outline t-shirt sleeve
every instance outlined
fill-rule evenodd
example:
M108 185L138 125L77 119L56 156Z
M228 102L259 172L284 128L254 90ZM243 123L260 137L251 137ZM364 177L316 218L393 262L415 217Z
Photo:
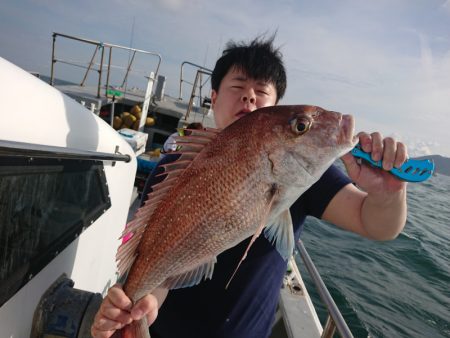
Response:
M337 166L333 165L327 169L320 179L303 194L301 198L305 209L306 214L319 218L320 218L331 200L342 188L352 182Z

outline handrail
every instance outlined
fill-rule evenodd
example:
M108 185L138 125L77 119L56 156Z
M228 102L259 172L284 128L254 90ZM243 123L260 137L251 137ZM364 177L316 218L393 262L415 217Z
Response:
M97 152L63 147L43 145L12 141L0 140L0 156L24 157L35 158L69 159L74 160L83 160L114 161L131 162L131 156L127 154L114 153L116 154L109 153Z
M354 338L344 319L325 285L301 240L299 240L297 244L297 248L304 263L318 291L320 297L325 304L329 314L326 325L322 334L322 338L333 337L334 330L336 327L341 337L346 338Z
M133 52L133 59L128 64L126 73L121 86L126 82L131 69L131 66L134 60L134 55L137 53L141 53L156 56L158 60L154 77L155 78L157 77L162 59L161 55L157 53L123 46L97 41L78 37L60 33L53 32L52 55L50 84L54 86L54 64L57 62L63 62L63 60L57 59L55 56L55 48L56 38L58 36L77 41L94 45L96 49L92 57L81 85L82 86L90 70L98 71L97 97L100 97L100 91L102 84L102 73L105 66L107 67L107 74L105 88L105 96L108 96L107 92L109 85L111 67L112 49L115 48ZM94 61L98 49L101 49L101 60L98 69L92 69L92 65L94 65ZM108 64L104 66L104 56L105 48L109 48Z
M200 81L199 90L199 95L200 103L201 105L202 93L201 95L203 85L201 83L202 75L204 74L209 75L211 74L200 69L198 71L197 69L195 80L193 84L192 90L188 105L187 111L184 117L184 120L187 121L194 104L194 100L196 96L197 83Z
M180 77L179 96L179 100L182 100L182 83L184 82L188 82L183 80L183 68L185 64L190 65L197 68L202 71L203 71L204 74L208 74L211 75L213 71L205 67L186 61L184 61L183 63L182 61L180 72ZM204 86L201 83L200 87Z

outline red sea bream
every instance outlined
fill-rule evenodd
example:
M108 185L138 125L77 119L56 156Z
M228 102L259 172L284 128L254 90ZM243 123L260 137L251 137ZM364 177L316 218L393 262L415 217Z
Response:
M299 196L318 180L327 168L338 158L352 149L356 143L352 116L324 110L315 106L299 105L264 107L244 116L223 130L187 130L186 135L177 138L179 159L164 166L166 177L164 181L154 186L146 204L140 208L124 232L124 236L133 236L119 248L117 257L121 274L128 272L124 288L127 295L135 302L158 287L177 288L192 286L207 278L214 278L213 270L217 255L249 237L256 238L262 231L286 260L292 254L294 246L292 223L288 209ZM122 337L149 337L147 324L145 319L122 328Z

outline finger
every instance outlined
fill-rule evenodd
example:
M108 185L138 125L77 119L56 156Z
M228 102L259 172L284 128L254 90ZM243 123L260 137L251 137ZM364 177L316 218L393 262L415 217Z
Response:
M125 324L120 322L109 319L103 316L100 316L95 318L94 322L91 329L95 330L98 332L106 332L110 331L113 332L118 329L122 328Z
M345 167L348 174L351 179L356 179L359 175L361 168L357 160L350 152L341 157L342 162L343 162Z
M150 294L148 294L140 299L133 307L131 313L133 320L138 320L142 318L143 316L148 314L153 311L158 310L158 303L157 299L154 295Z
M108 293L106 298L114 305L119 308L123 310L131 310L132 306L132 302L123 290L121 285L120 284L116 284L108 290Z
M107 301L105 301L105 303L100 310L100 315L102 316L98 319L104 318L112 321L117 322L124 324L129 324L132 320L132 318L131 313L125 310L122 310L114 305Z
M104 305L104 302L99 311L96 315L93 323L91 327L91 333L94 338L108 338L112 336L116 330L121 328L126 324L108 318L104 316L105 308L108 309L109 305ZM131 322L131 316L128 314L129 321Z
M109 338L113 335L115 331L100 331L93 327L91 329L91 334L93 338Z
M103 301L94 319L92 327L93 330L102 331L112 331L122 327L126 324L132 323L132 319L129 311L121 309L123 308L128 309L131 303L130 299L124 293L120 285L115 285L109 289L107 295Z
M149 326L153 324L153 323L156 319L158 314L158 308L157 308L153 310L147 314L147 322Z
M91 329L91 336L94 338L108 338L113 337L113 336L116 331L115 329L113 330L101 330L94 326L92 326Z
M396 156L396 141L391 137L386 137L383 141L383 151L382 156L383 162L382 160L383 169L388 171L392 169L393 167Z
M368 152L371 152L371 156L374 161L378 161L382 159L383 157L383 138L382 136L379 132L375 132L371 134L371 150Z
M122 288L122 286L117 284L109 289L107 295L102 303L99 311L99 315L98 320L104 317L107 319L125 324L129 324L132 320L131 316L129 312L132 303L130 299L127 297Z
M372 142L371 137L368 133L364 132L359 132L357 135L359 139L359 142L363 151L367 152L371 152L371 146Z
M398 142L397 144L397 148L395 160L394 165L396 168L400 168L403 164L408 158L407 150L405 145L401 142Z

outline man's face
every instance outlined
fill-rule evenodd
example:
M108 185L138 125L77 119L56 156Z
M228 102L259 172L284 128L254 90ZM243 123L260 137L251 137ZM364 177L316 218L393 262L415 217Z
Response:
M224 128L243 116L248 113L258 108L268 106L272 106L276 104L277 94L274 84L250 78L244 73L233 66L222 80L218 91L212 90L211 101L217 128Z

